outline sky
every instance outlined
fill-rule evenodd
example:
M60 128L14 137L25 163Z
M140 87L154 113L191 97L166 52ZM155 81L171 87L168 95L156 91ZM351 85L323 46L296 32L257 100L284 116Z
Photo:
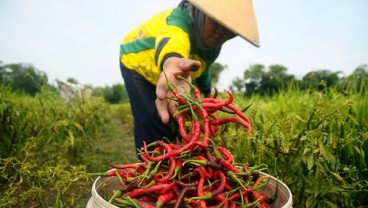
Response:
M132 1L116 0L101 1L92 0L0 0L0 60L2 64L19 63L31 64L41 71L46 73L51 84L56 79L65 80L69 78L74 78L81 84L87 84L95 86L111 86L123 82L119 69L119 49L121 40L124 35L157 12L177 5L179 0L136 0ZM319 1L297 0L252 0L257 20L260 38L260 48L255 47L239 37L233 39L225 43L219 57L216 61L227 66L226 70L222 73L217 88L228 88L236 76L242 78L244 71L254 64L262 64L266 67L276 64L280 64L288 68L287 73L292 74L299 78L303 77L307 72L323 69L327 69L334 72L340 71L345 75L350 75L360 64L368 64L368 0L327 0Z

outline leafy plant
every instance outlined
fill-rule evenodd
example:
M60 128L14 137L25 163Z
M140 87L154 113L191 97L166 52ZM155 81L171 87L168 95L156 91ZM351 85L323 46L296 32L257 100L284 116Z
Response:
M368 126L366 121L367 115L367 99L362 98L360 94L338 94L335 89L329 88L322 92L313 91L309 94L294 89L285 91L276 96L260 98L252 97L253 104L248 113L253 123L254 130L249 138L240 139L241 132L236 128L227 128L223 134L230 141L226 142L240 161L255 164L267 164L269 173L278 177L288 185L293 195L294 207L356 207L368 204L368 166L366 153L368 146L367 138Z
M0 207L22 207L39 206L46 207L50 206L63 207L75 206L79 198L85 198L84 194L89 194L89 189L77 191L80 184L91 183L87 173L84 155L90 148L91 140L96 139L95 135L103 130L105 126L109 124L109 107L102 99L78 100L67 104L53 91L45 90L34 96L30 96L14 92L3 87L0 92L0 119L4 122L0 124L1 139L0 148L1 152L0 165L0 192L1 196Z

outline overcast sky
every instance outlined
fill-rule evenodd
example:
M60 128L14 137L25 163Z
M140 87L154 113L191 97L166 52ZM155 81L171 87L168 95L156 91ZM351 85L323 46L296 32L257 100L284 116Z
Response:
M82 84L91 84L95 86L102 86L123 83L119 69L119 47L122 37L133 28L157 12L177 5L179 1L169 0L110 0L104 1L88 0L0 0L0 60L3 64L16 63L23 63L32 64L37 68L46 73L51 83L57 78L64 80L70 77L76 79ZM217 61L229 68L221 75L221 82L218 87L227 88L236 76L242 77L244 71L251 65L259 63L268 66L274 64L280 64L288 67L288 73L301 77L311 70L326 69L333 71L341 71L348 75L361 64L368 64L368 0L326 0L320 1L298 0L254 0L253 2L257 18L261 44L260 48L255 47L240 38L233 39L225 43L221 54Z

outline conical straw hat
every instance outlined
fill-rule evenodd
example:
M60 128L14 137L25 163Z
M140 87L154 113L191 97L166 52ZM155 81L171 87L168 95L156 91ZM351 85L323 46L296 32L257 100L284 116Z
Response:
M252 0L187 0L197 8L216 21L243 38L252 44L258 47L260 46L259 39L257 24L255 14L253 8Z

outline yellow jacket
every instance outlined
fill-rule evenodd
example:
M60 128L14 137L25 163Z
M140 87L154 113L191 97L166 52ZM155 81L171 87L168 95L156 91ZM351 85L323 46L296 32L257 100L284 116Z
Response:
M146 22L134 29L122 40L120 50L120 61L129 69L134 70L151 83L156 85L161 71L163 62L167 57L174 56L182 57L197 60L201 62L201 68L192 74L192 78L204 94L211 92L211 78L209 70L209 66L213 63L220 53L221 47L205 50L198 49L192 44L194 39L192 23L190 18L186 11L179 8L175 8L161 12L154 16Z

